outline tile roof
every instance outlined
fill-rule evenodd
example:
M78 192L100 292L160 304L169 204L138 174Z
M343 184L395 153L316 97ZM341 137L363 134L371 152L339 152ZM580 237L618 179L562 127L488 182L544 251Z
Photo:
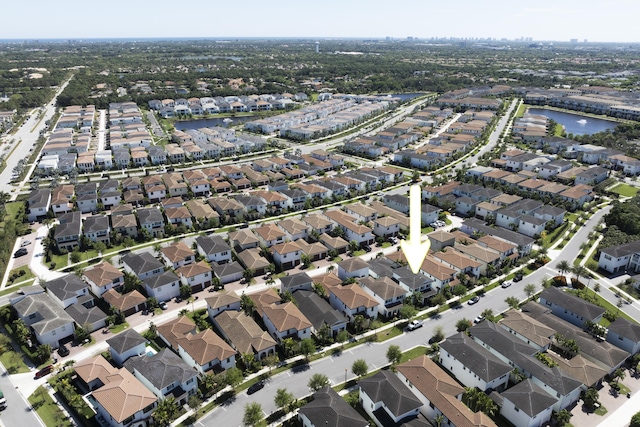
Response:
M276 345L276 341L266 331L262 330L254 320L243 312L227 310L215 316L215 322L223 333L230 339L232 344L240 354L255 353L268 349Z
M110 415L116 423L121 423L131 416L157 402L157 397L129 372L125 369L120 369L114 374L107 376L107 383L98 389L92 392L94 398Z

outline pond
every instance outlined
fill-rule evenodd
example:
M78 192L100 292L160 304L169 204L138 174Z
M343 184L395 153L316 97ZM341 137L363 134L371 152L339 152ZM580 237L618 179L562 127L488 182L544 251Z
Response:
M536 115L541 115L553 120L562 125L563 125L567 134L580 135L588 134L589 135L615 128L617 126L617 122L585 116L579 114L575 114L546 109L536 108L529 108L526 112Z

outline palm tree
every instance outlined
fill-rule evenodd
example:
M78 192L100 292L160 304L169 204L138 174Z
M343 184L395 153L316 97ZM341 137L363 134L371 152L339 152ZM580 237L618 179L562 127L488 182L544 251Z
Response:
M577 265L572 268L571 267L571 272L575 275L576 279L576 282L580 282L580 277L585 277L587 273L587 271L585 267L580 265Z
M560 270L560 274L563 278L564 277L564 273L567 272L571 271L571 266L567 260L562 260L557 263L555 267L559 270ZM566 278L565 278L565 282L566 282Z

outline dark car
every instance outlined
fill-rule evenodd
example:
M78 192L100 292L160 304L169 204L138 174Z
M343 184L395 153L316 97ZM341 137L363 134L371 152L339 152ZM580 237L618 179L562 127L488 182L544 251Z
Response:
M518 282L522 280L523 279L523 275L522 273L518 273L514 276L513 281L514 282Z
M264 381L260 381L250 386L247 391L247 394L250 395L264 388Z
M362 245L362 249L366 252L371 252L372 249L371 248L369 245Z
M17 258L22 256L27 255L28 251L26 248L19 248L14 254L14 258Z
M64 345L61 345L58 349L58 354L62 357L68 356L70 353L69 349Z
M49 374L53 369L53 365L49 365L36 372L34 379L38 379L43 377Z

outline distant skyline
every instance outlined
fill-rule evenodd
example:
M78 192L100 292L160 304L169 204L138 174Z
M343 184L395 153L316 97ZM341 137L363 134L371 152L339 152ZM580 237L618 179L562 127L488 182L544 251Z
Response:
M637 21L640 14L640 0L613 0L606 2L575 0L539 0L535 2L515 2L511 0L464 0L444 1L422 0L387 1L379 0L271 0L188 2L184 3L164 0L149 2L115 0L104 2L32 0L26 3L11 1L3 5L0 39L75 39L108 38L238 38L243 37L266 38L384 38L405 39L410 36L417 38L480 38L511 39L530 38L536 41L569 41L573 39L592 42L640 42L640 26Z

